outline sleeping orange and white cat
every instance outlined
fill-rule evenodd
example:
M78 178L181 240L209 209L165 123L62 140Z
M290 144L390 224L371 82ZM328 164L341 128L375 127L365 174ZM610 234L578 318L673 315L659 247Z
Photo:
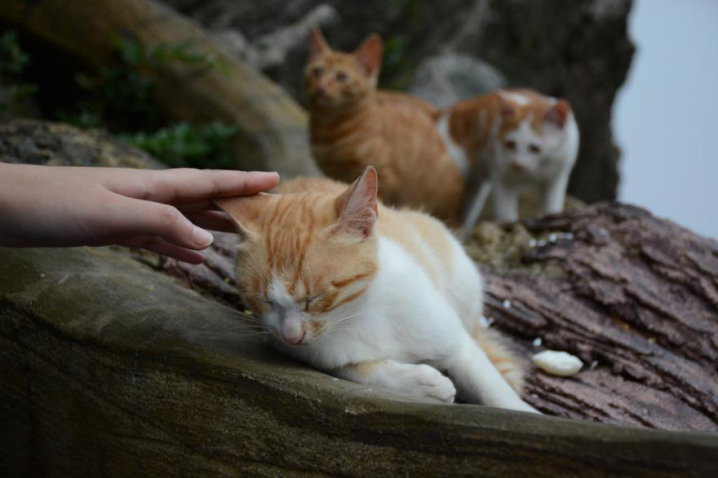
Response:
M379 196L386 204L408 206L421 209L445 220L458 222L463 200L463 184L460 174L450 157L434 121L435 108L427 103L402 93L377 90L376 86L382 59L382 41L378 35L370 35L354 53L337 52L330 48L319 31L312 32L308 62L305 69L305 80L310 112L310 130L312 153L320 167L327 176L349 183L359 176L367 166L375 166L382 179Z
M236 220L243 238L238 250L236 276L239 292L261 319L273 345L286 354L319 369L347 380L453 403L456 394L465 401L516 410L536 412L518 396L523 384L523 371L496 331L484 328L480 323L483 306L483 283L479 271L443 223L421 212L392 209L377 202L378 179L376 170L370 167L350 186L323 178L299 178L281 185L278 194L219 199L216 203Z
M501 90L457 103L447 110L438 121L438 126L450 152L467 185L463 222L465 227L470 227L477 221L489 194L493 194L493 218L502 221L514 221L518 219L518 197L527 189L538 188L541 195L541 214L561 212L563 207L569 175L576 160L579 144L579 131L570 105L564 100L549 97L530 90Z

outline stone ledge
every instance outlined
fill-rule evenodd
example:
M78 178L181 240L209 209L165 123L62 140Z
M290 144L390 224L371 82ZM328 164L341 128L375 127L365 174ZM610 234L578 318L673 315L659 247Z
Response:
M166 276L134 261L127 253L105 249L43 250L0 250L0 372L4 386L0 392L0 467L14 475L83 476L115 475L268 476L326 473L359 476L421 474L470 475L503 476L524 473L531 476L554 476L558 474L656 476L707 476L717 471L718 435L644 430L522 414L471 405L442 405L416 402L332 378L292 362L243 336L224 306L198 296Z

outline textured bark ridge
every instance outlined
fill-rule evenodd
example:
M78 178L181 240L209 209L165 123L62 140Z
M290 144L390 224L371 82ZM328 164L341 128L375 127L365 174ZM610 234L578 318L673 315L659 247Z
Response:
M533 352L540 349L530 345L535 338L541 338L542 348L568 351L580 357L586 366L582 372L570 379L554 378L538 372L529 376L528 399L547 414L673 430L718 430L718 242L698 236L668 221L657 219L644 210L620 204L602 204L527 223L528 233L545 238L541 244L524 252L519 263L501 272L488 272L488 315L496 319L497 326L522 341L524 348Z

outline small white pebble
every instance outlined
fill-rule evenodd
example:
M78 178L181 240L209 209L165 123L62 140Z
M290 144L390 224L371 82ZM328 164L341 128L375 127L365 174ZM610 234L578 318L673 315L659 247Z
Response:
M504 300L503 302L503 306L505 309L509 309L511 307L511 303L510 300Z
M606 229L601 228L598 232L600 236L606 236L608 235L608 231Z
M592 370L596 368L598 364L598 362L597 360L593 360L590 365L590 369Z
M536 247L537 243L537 241L533 238L529 240L529 247L533 248Z
M335 377L333 377L332 380L334 381L338 381L339 379Z
M43 278L47 275L44 273L40 273L40 277Z
M547 241L545 240L539 240L537 244L538 244L538 247L542 247L546 245L547 243Z
M542 344L542 339L539 337L538 336L535 340L534 338L533 345L536 347L540 347Z
M569 241L574 239L574 234L569 232L570 233L565 233L563 237L565 238L563 239L569 240Z
M551 233L549 236L549 241L553 243L554 241L555 243L558 237L556 233Z
M566 352L546 350L533 356L533 360L537 367L548 374L563 377L568 377L574 375L579 372L583 365L582 361L577 357Z

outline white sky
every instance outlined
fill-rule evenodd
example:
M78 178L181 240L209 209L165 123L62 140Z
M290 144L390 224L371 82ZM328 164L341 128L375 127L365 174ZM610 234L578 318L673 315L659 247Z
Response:
M621 200L646 207L658 216L666 217L698 233L718 238L718 0L636 0L630 20L630 34L637 47L628 81L620 93L614 111L614 130L622 150L622 181L619 195Z

